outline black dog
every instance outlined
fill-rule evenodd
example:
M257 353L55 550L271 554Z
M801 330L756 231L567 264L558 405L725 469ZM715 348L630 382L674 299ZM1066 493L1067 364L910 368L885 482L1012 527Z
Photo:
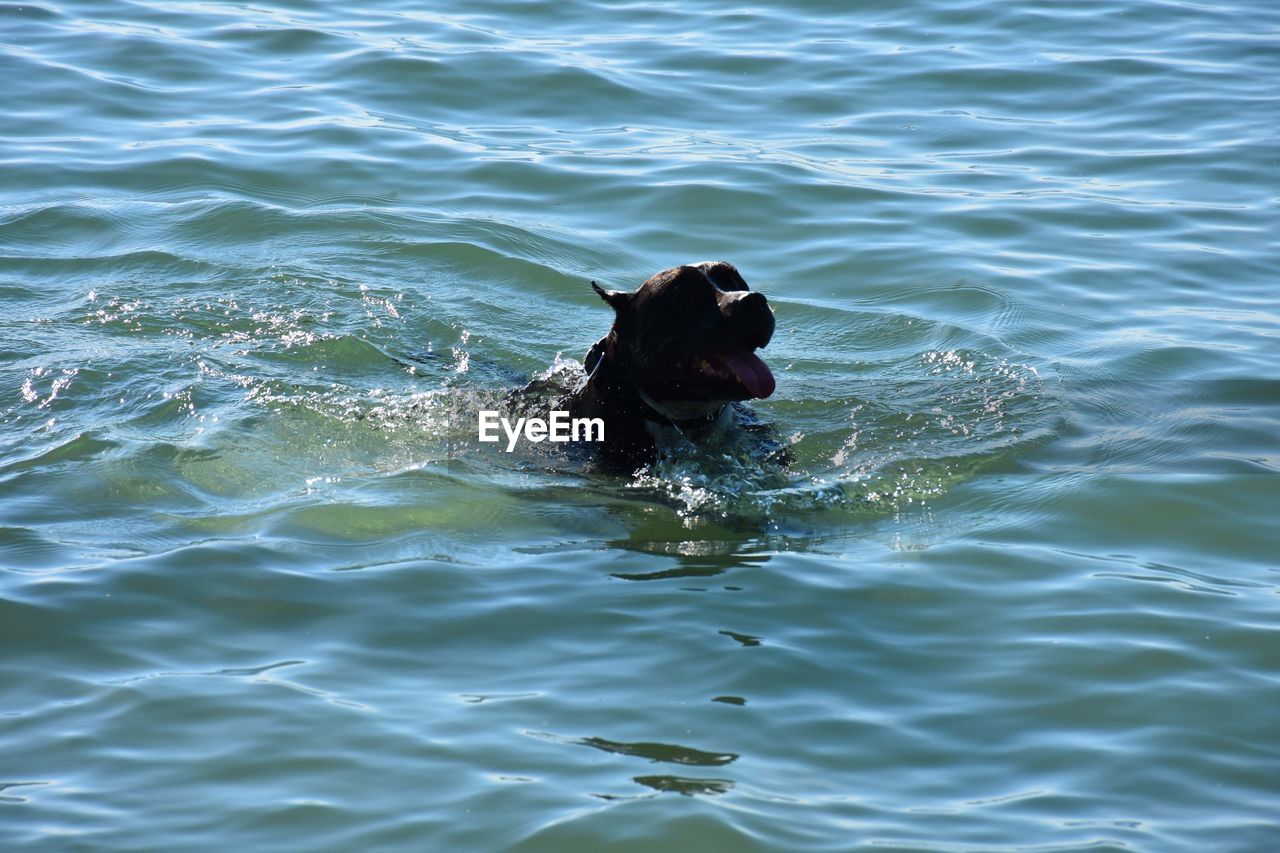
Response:
M616 311L613 326L607 335L590 348L584 360L588 381L568 399L570 417L604 419L605 437L602 452L606 460L619 465L651 462L664 431L675 430L694 440L735 420L736 401L769 397L775 389L775 378L754 350L767 346L776 327L773 313L763 294L752 292L734 266L726 262L705 262L663 270L647 280L635 292L609 291L592 282L593 289Z

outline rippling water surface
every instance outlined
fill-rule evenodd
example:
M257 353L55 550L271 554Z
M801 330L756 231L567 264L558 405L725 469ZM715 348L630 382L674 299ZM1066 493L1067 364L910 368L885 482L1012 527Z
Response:
M845 850L865 846L950 850L1273 850L1280 847L1280 535L1280 312L1277 307L1280 13L1272 2L692 2L64 2L0 3L0 846L11 849ZM474 413L535 376L568 388L610 318L586 282L630 289L658 268L709 258L729 258L774 305L779 330L767 351L779 392L754 408L791 452L787 469L762 463L733 442L677 454L626 478L538 447L507 454L475 441Z

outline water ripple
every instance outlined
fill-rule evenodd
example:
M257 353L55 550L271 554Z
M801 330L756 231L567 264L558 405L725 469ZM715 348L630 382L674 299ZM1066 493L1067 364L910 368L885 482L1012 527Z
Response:
M1280 465L1274 258L1276 11L1268 2L1002 5L961 3L565 4L232 4L0 2L7 109L0 139L0 670L1 846L330 848L562 850L664 846L705 849L1272 849L1276 761L1275 512ZM588 281L629 289L660 268L711 257L732 259L778 314L767 357L779 392L753 406L770 439L682 449L629 478L601 473L588 456L480 445L474 416L536 378L541 408L583 379L580 359L611 322Z

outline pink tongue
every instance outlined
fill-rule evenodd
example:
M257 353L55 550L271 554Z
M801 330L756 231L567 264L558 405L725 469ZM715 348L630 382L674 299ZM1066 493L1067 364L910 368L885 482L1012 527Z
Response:
M740 351L728 351L720 354L724 362L753 397L762 399L770 396L776 388L776 382L769 368L754 352L742 350Z

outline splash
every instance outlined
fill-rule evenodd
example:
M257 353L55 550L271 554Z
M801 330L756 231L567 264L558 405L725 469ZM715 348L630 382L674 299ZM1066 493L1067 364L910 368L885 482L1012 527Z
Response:
M815 429L762 443L749 433L738 433L713 446L684 445L666 449L655 463L639 471L630 486L670 504L689 527L706 519L769 522L817 511L882 515L922 506L1052 432L1058 411L1035 368L967 349L924 352L911 363L845 384L850 393L834 401L789 401L792 410L824 409Z

